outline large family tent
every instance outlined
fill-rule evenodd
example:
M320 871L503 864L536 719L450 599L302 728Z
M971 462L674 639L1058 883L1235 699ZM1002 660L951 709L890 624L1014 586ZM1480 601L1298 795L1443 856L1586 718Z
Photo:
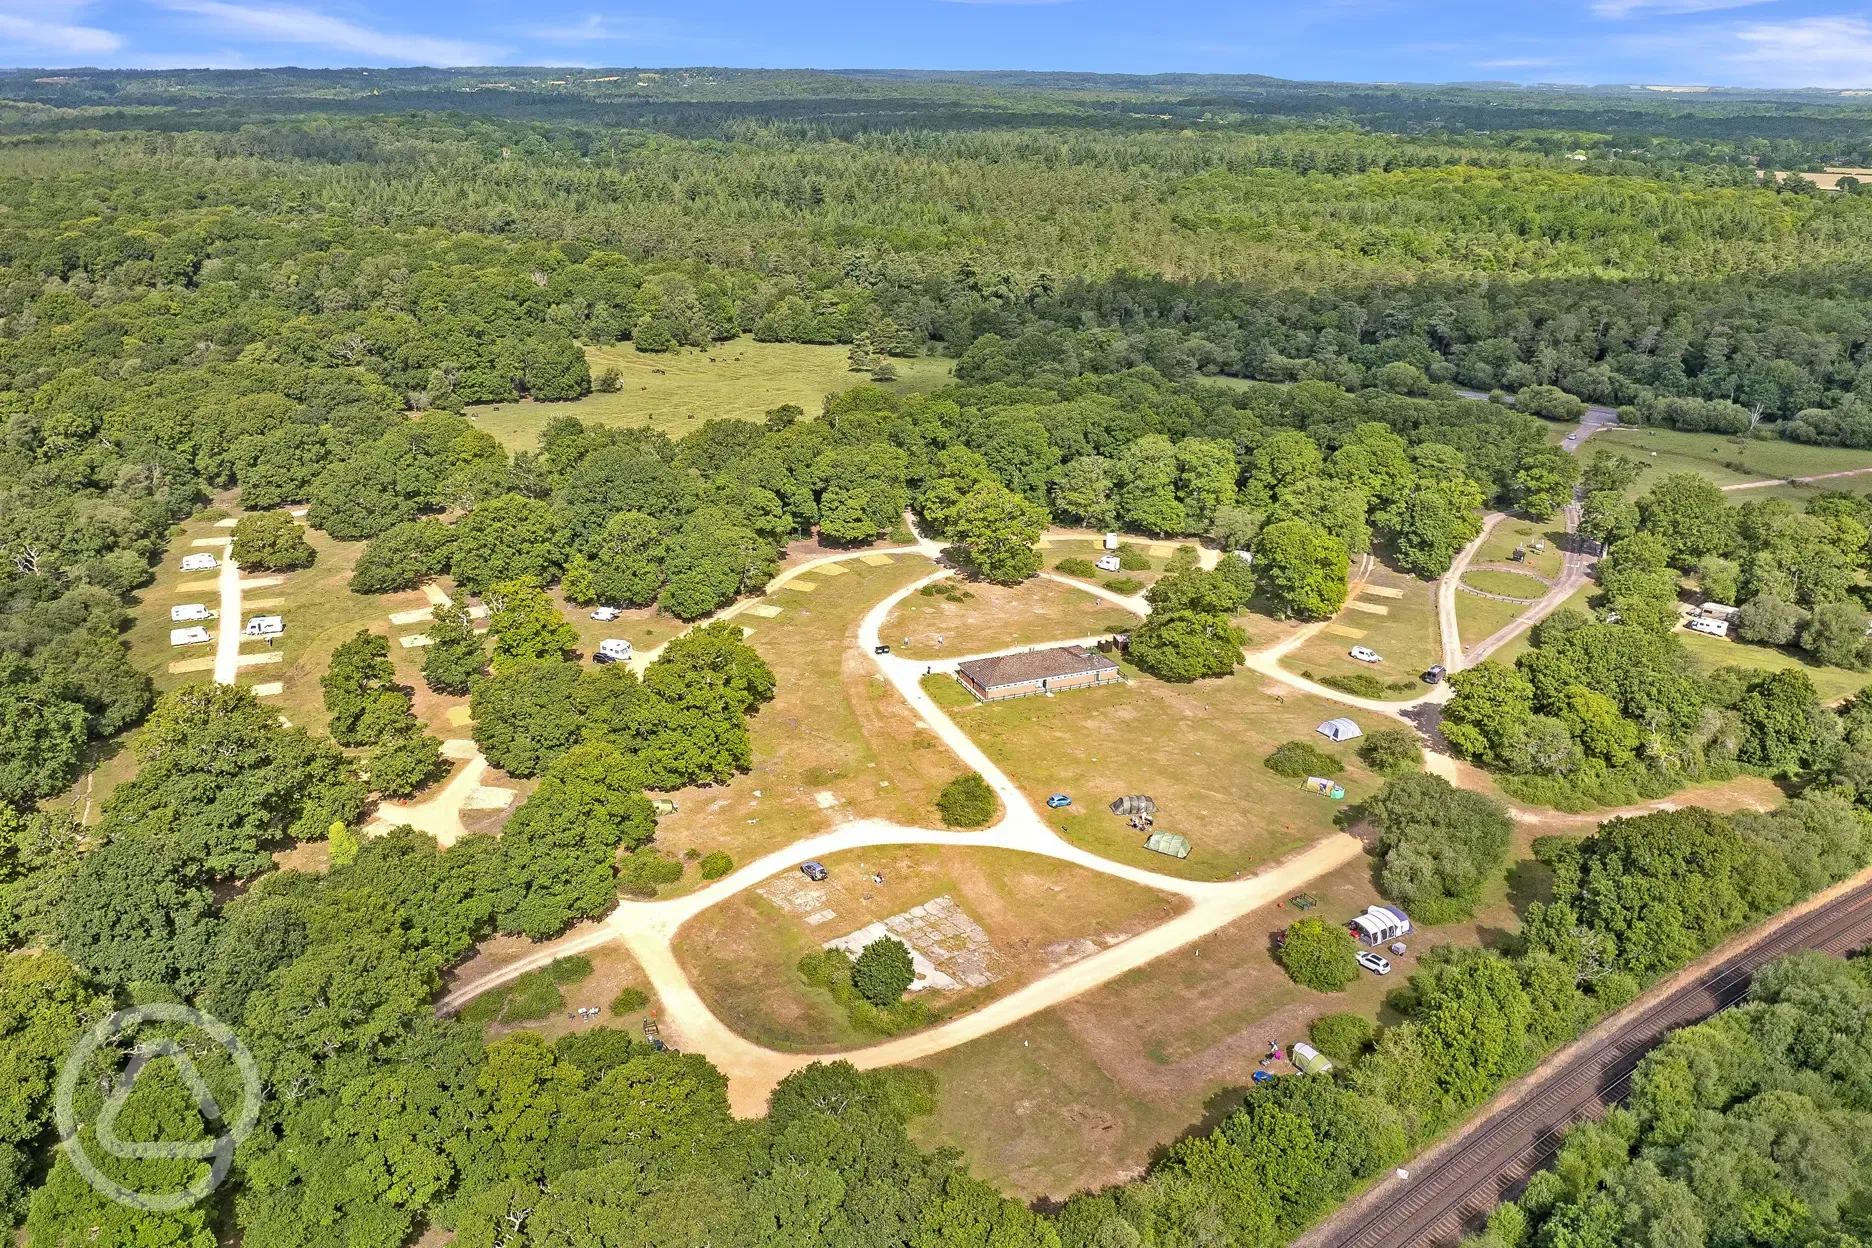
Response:
M1317 732L1336 742L1342 742L1360 737L1362 733L1358 725L1350 718L1339 717L1324 722L1318 726Z

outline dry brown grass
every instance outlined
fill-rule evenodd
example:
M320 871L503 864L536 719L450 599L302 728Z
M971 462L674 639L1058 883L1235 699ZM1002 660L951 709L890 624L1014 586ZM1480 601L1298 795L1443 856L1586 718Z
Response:
M939 583L939 588L972 596L956 603L945 593L929 596L914 593L894 608L882 626L881 636L900 655L916 658L968 655L1020 645L1038 645L1130 630L1137 617L1107 601L1108 595L1038 577L1014 586L956 580Z

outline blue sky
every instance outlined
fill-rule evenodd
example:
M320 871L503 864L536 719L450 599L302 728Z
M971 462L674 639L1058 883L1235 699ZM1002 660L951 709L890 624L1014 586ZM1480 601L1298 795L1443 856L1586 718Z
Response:
M523 5L473 0L0 0L0 64L45 66L188 67L454 65L869 67L1261 73L1290 78L1420 82L1474 80L1872 88L1872 6L1827 0L1100 0L541 0Z

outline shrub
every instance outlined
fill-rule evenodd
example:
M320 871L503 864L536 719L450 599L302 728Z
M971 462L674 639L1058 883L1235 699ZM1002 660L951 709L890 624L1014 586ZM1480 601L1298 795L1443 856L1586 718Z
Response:
M1364 803L1364 813L1378 829L1378 846L1381 856L1380 887L1386 896L1411 911L1420 925L1433 926L1469 917L1486 881L1502 868L1514 825L1505 807L1483 795L1454 788L1441 777L1414 772L1389 780L1382 790Z
M1114 577L1106 579L1102 583L1104 588L1113 593L1125 596L1135 595L1143 587L1142 582L1126 577Z
M1358 749L1360 758L1374 771L1384 776L1417 769L1423 762L1423 752L1419 736L1408 728L1380 728L1367 735Z
M650 846L644 845L635 850L624 859L618 877L619 891L641 897L654 897L658 886L674 883L683 875L683 865L680 861L667 858Z
M530 972L513 981L512 990L499 1017L499 1021L513 1023L545 1019L564 1007L564 997L546 970Z
M648 995L643 989L633 986L622 988L610 1003L609 1010L615 1016L622 1016L645 1008L649 1000Z
M1277 774L1290 778L1333 775L1344 771L1344 765L1340 759L1307 741L1288 741L1277 748L1264 760L1264 765Z
M1322 992L1339 992L1359 975L1356 959L1357 945L1351 934L1344 928L1320 918L1304 918L1291 923L1279 960L1291 979L1295 982Z
M733 869L734 864L730 855L721 851L713 851L701 857L699 870L702 879L712 881L728 875Z
M1309 1028L1309 1037L1315 1048L1336 1062L1346 1064L1358 1057L1374 1038L1375 1028L1373 1022L1362 1015L1349 1013L1333 1013L1314 1019Z
M886 935L866 945L852 966L852 985L865 1000L876 1006L885 1007L898 1001L914 980L914 971L910 951L902 942Z
M1153 565L1145 554L1129 543L1121 543L1117 550L1121 571L1150 571Z
M582 955L575 955L556 960L544 968L547 976L553 983L564 986L580 982L593 973L593 967L589 958Z
M1331 675L1321 678L1320 683L1331 688L1360 697L1375 698L1383 697L1385 686L1381 680L1367 673L1352 673Z
M979 773L969 772L953 780L944 788L936 803L946 825L954 827L980 827L989 823L995 814L996 804L994 793Z
M889 1035L923 1026L928 1020L928 1009L921 1001L901 998L881 1007L866 999L853 986L854 963L848 954L832 948L807 955L798 962L798 971L807 983L827 990L838 1003L846 1009L850 1022L859 1030Z
M1577 421L1584 415L1586 404L1576 397L1557 387L1544 385L1532 385L1521 389L1516 396L1515 410L1554 421Z
M1078 557L1069 557L1059 561L1056 567L1057 571L1066 575L1091 579L1096 578L1097 574L1096 565L1090 560Z

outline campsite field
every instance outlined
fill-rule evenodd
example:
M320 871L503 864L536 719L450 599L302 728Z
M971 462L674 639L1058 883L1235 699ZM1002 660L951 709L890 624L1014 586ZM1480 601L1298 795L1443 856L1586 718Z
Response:
M641 353L630 343L585 350L594 379L608 366L622 372L622 389L561 403L515 402L474 406L466 413L510 451L536 449L538 432L548 421L563 416L614 426L650 425L676 438L709 419L761 420L767 410L788 403L799 405L810 419L819 415L825 396L869 382L869 374L849 371L849 348L842 346L757 342L747 336L703 350L689 349L665 354ZM949 382L953 360L927 356L893 361L901 378L884 386L896 390L930 390Z
M627 948L620 941L598 945L581 956L590 962L591 972L570 982L557 984L562 1003L542 1018L516 1020L505 1018L507 999L516 992L527 993L528 983L506 986L477 999L461 1016L484 1024L483 1033L489 1043L520 1029L551 1038L600 1026L617 1027L639 1035L643 1018L658 1011L656 992ZM447 985L468 982L539 950L540 945L523 937L498 935L482 942L468 961L455 968L445 978ZM625 988L637 988L646 998L645 1006L614 1015L609 1008ZM599 1010L597 1017L577 1017L579 1008L596 1006ZM586 930L583 924L571 934Z
M1173 686L1127 668L1125 684L963 708L952 712L955 721L1040 805L1050 793L1063 792L1075 799L1070 807L1042 812L1070 840L1111 859L1186 878L1223 879L1250 872L1330 831L1340 804L1304 791L1300 780L1280 777L1262 765L1266 756L1285 740L1307 740L1345 761L1346 802L1358 801L1379 787L1376 779L1357 759L1353 744L1333 745L1314 731L1321 722L1344 713L1344 708L1300 694L1244 671L1220 680ZM1143 849L1144 836L1106 808L1110 800L1131 793L1150 794L1158 803L1157 829L1188 835L1194 844L1190 858L1180 860ZM1380 716L1353 712L1363 728L1380 727Z
M1310 672L1314 678L1362 674L1389 683L1411 682L1409 689L1388 690L1383 696L1402 699L1419 696L1425 688L1417 681L1423 671L1441 660L1441 636L1435 608L1436 585L1375 563L1364 592L1352 599L1344 610L1328 625L1280 661L1283 668L1297 674ZM1382 662L1370 665L1348 656L1352 646L1367 646L1382 656Z
M1527 611L1530 604L1504 601L1482 597L1459 590L1455 594L1458 630L1464 649L1488 638Z
M1729 638L1718 638L1680 628L1673 634L1705 671L1724 666L1735 666L1773 671L1792 669L1803 671L1812 681L1822 702L1835 702L1855 694L1872 683L1872 674L1816 664L1803 652L1796 649L1745 643Z
M728 900L686 923L675 940L676 955L710 1009L738 1033L772 1047L806 1051L874 1042L881 1036L856 1031L828 990L806 983L796 968L801 957L869 925L947 895L980 927L992 949L983 951L968 938L949 938L952 945L970 944L976 958L936 964L960 974L965 964L980 966L996 979L984 986L922 991L936 1020L978 1007L1045 973L1155 925L1181 911L1183 900L1082 868L1011 851L927 846L889 846L832 855L825 860L831 878L817 887L791 871Z
M897 555L878 565L848 559L836 576L819 569L780 587L734 620L748 630L747 641L774 668L777 696L751 719L753 769L724 785L675 791L679 812L660 821L657 844L668 851L725 851L739 864L851 818L878 817L912 825L941 826L933 803L939 790L963 768L878 674L869 654L860 654L853 643L858 621L878 599L935 569L927 558ZM692 869L680 887L694 887L699 879Z
M1639 460L1645 469L1632 489L1635 496L1648 490L1660 476L1675 472L1697 472L1724 486L1753 481L1872 469L1872 451L1806 445L1774 439L1761 440L1708 433L1689 433L1657 428L1616 428L1594 436L1588 454L1603 447ZM1731 492L1731 504L1776 494L1792 498L1810 498L1831 488L1863 492L1872 488L1872 471L1861 477L1846 477L1802 487L1773 487Z
M1510 563L1515 548L1524 547L1524 565L1531 571L1550 578L1559 576L1564 566L1564 543L1568 537L1564 523L1557 519L1540 522L1511 515L1496 524L1473 557L1473 564ZM1533 547L1535 542L1544 542L1547 549L1537 551Z
M904 599L887 617L880 634L900 655L918 659L972 654L1016 646L1031 646L1127 631L1137 622L1134 614L1113 605L1097 592L1038 577L1012 587L952 578Z
M1485 593L1531 600L1537 600L1545 596L1549 588L1548 584L1536 577L1516 572L1492 570L1473 570L1465 573L1462 578L1462 584Z

